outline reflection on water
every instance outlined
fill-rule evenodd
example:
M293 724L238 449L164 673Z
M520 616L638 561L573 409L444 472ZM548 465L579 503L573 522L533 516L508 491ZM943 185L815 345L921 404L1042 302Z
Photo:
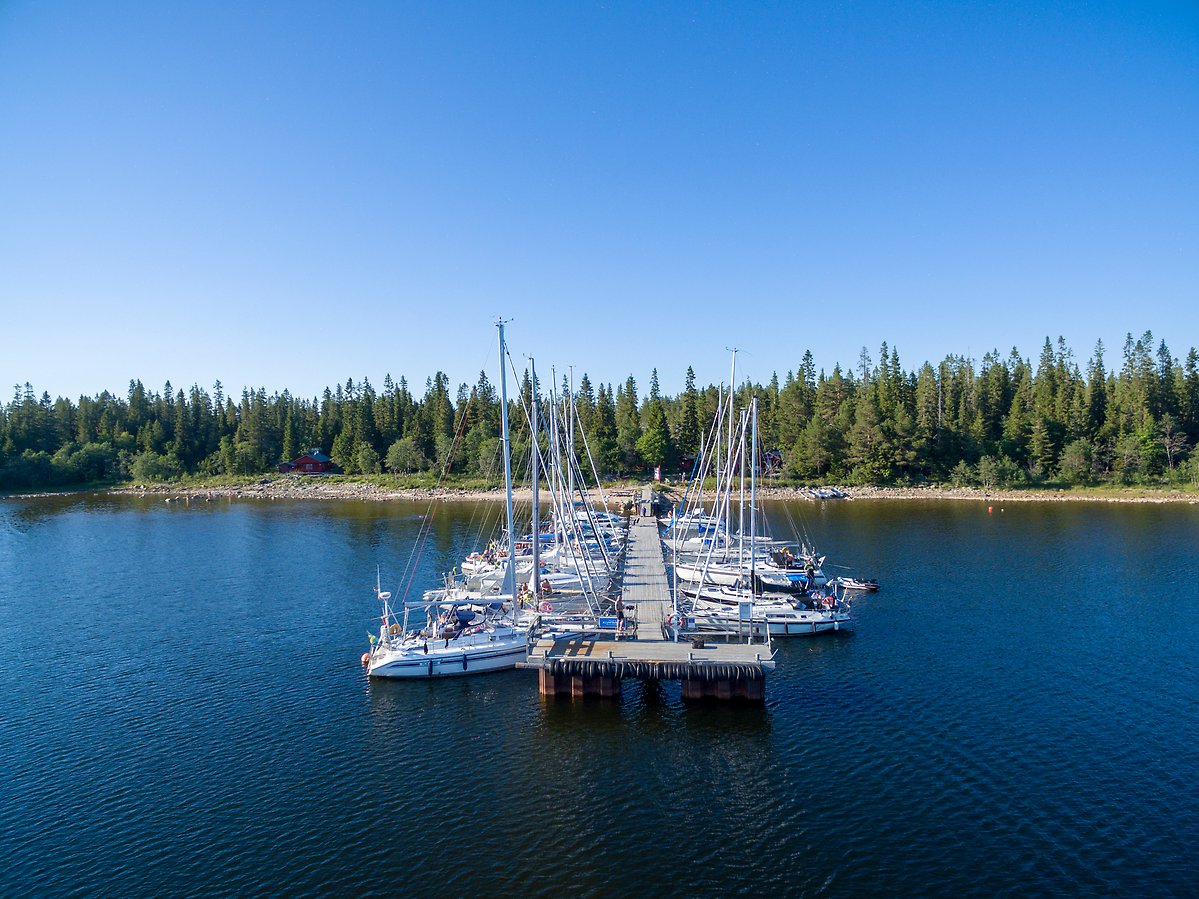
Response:
M855 634L780 643L765 708L683 705L678 684L625 683L620 702L545 701L528 671L426 683L366 682L358 663L374 613L375 566L388 587L413 568L412 590L422 590L491 536L499 503L444 504L418 547L426 503L255 502L165 503L160 498L77 496L0 501L0 746L0 842L6 859L5 892L192 893L639 894L812 893L1054 893L1187 894L1199 875L1194 847L1199 841L1199 670L1192 650L1199 633L1199 508L1049 504L906 503L766 504L775 534L807 535L840 571L881 579L883 591L857 601Z

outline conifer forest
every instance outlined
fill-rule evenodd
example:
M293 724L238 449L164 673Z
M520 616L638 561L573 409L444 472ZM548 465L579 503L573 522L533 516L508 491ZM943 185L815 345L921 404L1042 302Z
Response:
M1149 333L1127 337L1117 360L1099 343L1084 362L1062 340L1047 340L1035 362L1017 353L988 352L980 361L956 355L905 370L897 351L884 343L874 356L864 348L857 364L818 372L808 351L794 368L763 383L738 383L737 404L758 397L760 449L770 453L769 475L784 482L902 485L929 483L985 486L1199 483L1199 454L1190 455L1199 437L1199 355L1193 347L1180 359ZM310 399L252 388L230 396L222 386L150 389L135 379L123 397L106 391L74 401L18 385L0 417L0 489L17 490L266 473L316 447L347 474L497 481L501 475L499 391L485 373L455 389L440 371L415 392L405 379L386 378L380 387L351 379ZM683 391L672 397L660 393L656 369L648 385L593 382L584 374L573 387L578 453L589 453L602 476L641 475L656 465L672 479L686 473L713 421L723 387L698 385L689 367ZM528 371L509 395L513 455L528 454L530 437L525 412L533 392ZM565 383L537 385L543 407L571 391Z

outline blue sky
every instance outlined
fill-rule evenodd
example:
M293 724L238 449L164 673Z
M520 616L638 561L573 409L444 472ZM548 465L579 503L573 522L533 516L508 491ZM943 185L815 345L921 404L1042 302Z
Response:
M889 340L907 367L948 354L1016 348L1035 358L1046 335L1064 335L1083 362L1099 338L1117 363L1124 332L1150 329L1179 355L1199 339L1199 6L1194 3L271 3L5 2L0 14L0 385L29 381L56 396L125 389L128 382L250 386L310 395L347 378L406 376L418 387L437 369L457 383L493 367L494 318L509 317L512 351L607 381L659 371L664 390L676 392L690 363L703 383L727 378L729 345L743 348L738 370L759 381L797 366L805 348L827 370Z

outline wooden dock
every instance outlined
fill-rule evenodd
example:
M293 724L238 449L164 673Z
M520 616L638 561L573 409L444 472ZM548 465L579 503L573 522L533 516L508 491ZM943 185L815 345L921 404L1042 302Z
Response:
M642 641L661 641L666 639L666 619L670 614L673 603L662 554L657 518L639 516L630 526L620 594L630 617L636 624L637 640Z
M539 640L521 667L538 669L542 696L619 696L621 680L626 676L652 680L681 680L684 699L716 699L763 702L765 674L776 667L769 646L761 644L704 641L702 647L673 639L675 632L666 625L674 606L663 557L657 516L638 514L631 523L620 593L627 610L628 634L577 634ZM647 487L637 510L640 514L652 509L653 500Z

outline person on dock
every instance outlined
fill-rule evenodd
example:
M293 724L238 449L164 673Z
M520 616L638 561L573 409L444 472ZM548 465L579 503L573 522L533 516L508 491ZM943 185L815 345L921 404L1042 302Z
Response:
M625 625L625 610L623 602L620 596L618 596L616 601L615 608L617 623L617 633L621 635L624 631Z

